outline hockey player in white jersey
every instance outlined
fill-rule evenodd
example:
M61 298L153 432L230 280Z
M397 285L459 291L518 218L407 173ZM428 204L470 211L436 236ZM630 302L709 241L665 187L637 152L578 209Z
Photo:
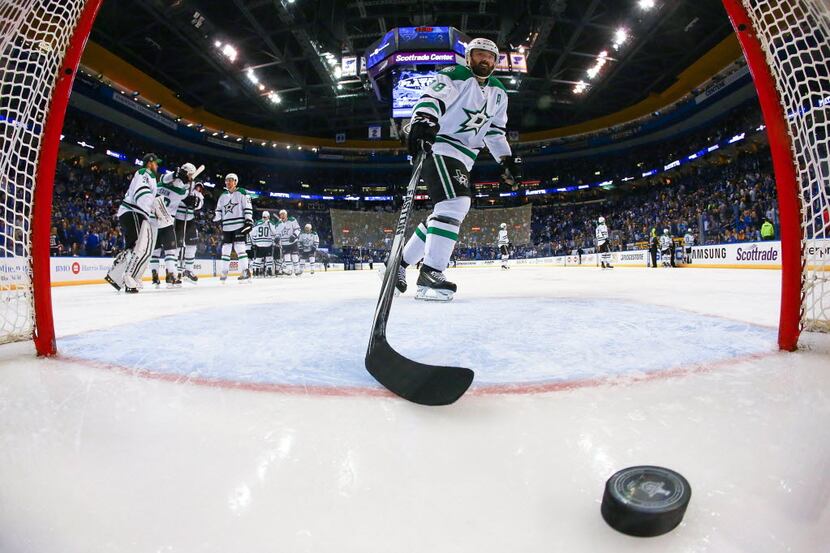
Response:
M497 242L501 256L502 262L501 268L505 270L510 268L508 263L509 257L509 251L510 241L508 235L506 223L501 223L498 233Z
M174 172L168 172L163 175L158 185L157 191L158 199L162 204L167 215L160 218L151 216L151 224L156 224L158 228L155 248L150 262L153 284L159 285L159 259L163 253L164 258L166 277L165 281L168 287L181 286L181 281L178 272L178 254L179 242L175 230L175 220L172 216L176 214L182 202L189 195L193 177L196 173L196 167L190 163L185 163Z
M105 277L106 281L118 290L123 289L127 293L138 293L142 277L154 246L154 237L150 222L150 216L153 211L157 190L158 169L162 160L154 154L148 153L143 158L143 167L134 174L124 198L117 212L119 223L125 238L125 250L115 258L112 266Z
M674 267L674 244L668 228L665 228L661 237L660 235L659 243L661 254L661 259L663 267Z
M597 248L597 252L600 258L601 268L605 269L609 269L613 268L610 262L611 258L609 238L609 232L605 222L605 218L601 216L598 219L595 233Z
M457 65L440 71L434 83L424 89L413 111L407 140L409 153L414 157L423 151L426 156L421 175L434 206L432 214L418 226L405 247L396 285L400 292L406 291L405 268L423 259L417 283L417 299L444 301L451 300L457 288L454 283L447 281L443 273L447 267L462 223L471 205L470 172L480 150L486 146L491 154L503 166L502 181L515 189L521 182L521 159L513 156L506 138L508 96L504 85L492 75L499 55L497 45L488 39L476 38L467 45L466 66Z
M285 209L278 211L279 222L277 226L277 237L280 243L282 255L282 270L285 275L300 275L299 260L299 250L298 243L300 232L300 228L299 224L294 217L289 217Z
M232 250L236 252L241 273L238 279L241 282L250 282L251 276L249 268L249 260L246 251L246 235L253 229L253 212L251 198L246 190L238 186L238 178L236 174L230 172L225 178L225 190L218 200L214 217L214 222L221 222L223 234L222 249L222 268L220 279L223 283L227 280Z
M263 211L261 218L255 222L253 229L250 235L252 239L254 247L253 264L253 272L254 276L273 276L273 250L276 233L276 226L272 223L269 211Z
M194 271L198 237L198 231L195 219L195 212L201 210L204 204L203 187L201 182L191 183L189 195L181 201L175 214L175 229L178 248L183 248L183 264L179 268L181 272L181 278L190 283L197 283L198 277Z
M315 274L315 256L319 243L319 238L316 232L312 231L312 224L306 224L302 232L299 236L300 264L300 275L304 270L305 263L309 264L311 274Z
M695 243L695 237L691 228L688 228L685 234L683 239L684 243L684 260L685 264L692 264L692 249Z

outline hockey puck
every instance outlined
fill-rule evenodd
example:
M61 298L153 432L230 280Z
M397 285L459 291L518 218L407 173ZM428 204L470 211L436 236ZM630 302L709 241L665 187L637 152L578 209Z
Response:
M687 480L677 472L657 466L636 466L620 470L609 478L606 483L601 508L602 517L615 530L629 535L641 537L652 537L664 534L675 528L682 520L691 497L691 489Z

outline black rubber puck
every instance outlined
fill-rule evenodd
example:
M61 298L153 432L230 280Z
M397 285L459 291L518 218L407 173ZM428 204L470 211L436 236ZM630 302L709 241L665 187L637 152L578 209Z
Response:
M623 469L611 476L606 483L601 508L602 517L612 528L629 535L641 537L652 537L664 534L675 528L682 520L691 497L691 488L687 480L677 472L659 466L636 466Z

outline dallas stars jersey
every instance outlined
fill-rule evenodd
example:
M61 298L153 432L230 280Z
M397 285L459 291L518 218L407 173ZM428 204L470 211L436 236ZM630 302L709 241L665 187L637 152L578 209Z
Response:
M659 238L659 243L661 251L670 250L673 244L673 241L671 237L666 235L661 235Z
M294 217L289 216L284 222L280 221L277 226L277 235L280 245L286 245L295 243L297 241L300 234L300 228L299 224Z
M597 244L600 245L604 244L608 238L608 227L604 224L599 224L596 228L595 232Z
M250 235L252 236L253 244L259 247L268 247L274 245L276 234L276 226L269 220L261 219L256 222Z
M311 253L315 251L319 246L319 238L315 230L310 232L302 232L299 236L299 246L301 251L305 253Z
M182 200L187 196L189 192L187 186L179 179L175 179L173 172L167 172L162 178L157 188L157 195L161 197L168 214L176 214ZM152 214L151 219L156 218Z
M118 210L117 215L119 217L123 214L129 212L137 213L149 218L152 210L152 205L157 193L157 175L146 168L142 168L135 173L132 179L127 192Z
M192 189L189 194L190 195L196 197L197 201L194 207L188 207L180 203L175 214L175 219L185 221L190 221L194 219L195 215L195 211L201 210L204 204L204 197L202 193L197 190Z
M226 232L239 230L243 225L245 221L253 219L253 213L251 199L247 191L242 188L237 188L234 192L224 191L218 200L214 218L214 222L222 222L222 230Z
M502 246L502 245L506 246L509 245L509 240L507 230L503 229L500 229L498 233L498 246Z
M684 243L685 247L689 248L693 246L695 241L694 235L690 234L692 233L687 232L684 237Z
M491 76L481 85L470 69L456 64L439 72L434 83L424 89L418 103L414 107L413 120L420 114L428 114L438 118L439 131L432 149L433 153L458 159L470 170L481 148L486 145L493 157L498 161L501 157L511 155L511 149L505 137L508 101L506 90L499 80Z

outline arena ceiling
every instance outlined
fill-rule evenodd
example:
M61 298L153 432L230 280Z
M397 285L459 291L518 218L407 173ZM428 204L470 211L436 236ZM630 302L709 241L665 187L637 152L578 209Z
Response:
M362 55L370 44L394 27L420 25L454 26L469 35L492 38L503 50L527 46L529 72L510 84L510 126L524 132L554 128L579 123L620 110L671 86L678 74L733 32L720 0L654 0L652 9L642 9L640 0L292 0L106 0L93 30L91 39L178 93L181 101L237 122L270 130L325 137L344 131L364 138L368 123L389 121L390 109L371 94L365 81L340 86L321 52ZM574 94L574 83L583 80L602 50L609 51L609 60L582 94ZM611 46L620 27L627 31L627 41L616 51ZM233 63L215 44L232 44L238 56ZM281 102L274 105L262 90L278 90ZM250 82L246 70L252 66L262 87Z

